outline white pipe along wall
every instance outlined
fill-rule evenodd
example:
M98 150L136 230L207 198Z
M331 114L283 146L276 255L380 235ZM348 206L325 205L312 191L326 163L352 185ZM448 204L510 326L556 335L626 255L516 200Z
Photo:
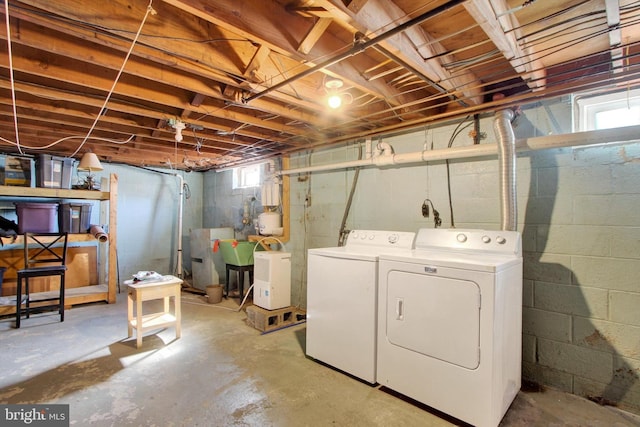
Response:
M183 207L184 185L184 178L179 174L175 174L179 181L180 188L179 193L179 208L178 212L177 243L178 247L177 254L177 264L176 268L177 272L177 277L182 279L183 265L183 256L182 239L183 233L182 229L183 217Z
M491 156L498 154L498 143L482 144L468 146L424 151L400 154L374 155L372 157L359 160L283 170L275 172L277 176L360 167L374 166L378 167L408 164L451 159ZM585 146L609 143L622 143L640 140L640 125L617 128L556 135L551 135L515 140L515 146L516 152L521 152L577 146Z

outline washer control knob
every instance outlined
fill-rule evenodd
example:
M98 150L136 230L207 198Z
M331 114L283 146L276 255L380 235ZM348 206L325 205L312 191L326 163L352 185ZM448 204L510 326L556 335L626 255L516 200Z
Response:
M500 244L505 244L506 242L506 238L502 237L503 236L498 236L496 239L497 243Z
M399 235L397 234L390 234L388 238L388 242L393 244L398 242L399 238Z
M461 233L457 235L456 238L458 242L463 243L467 241L467 236L465 234Z
M366 239L367 236L366 233L362 233L360 237L362 241L363 240Z
M375 236L376 235L372 234L368 236L369 240L374 240Z
M353 238L357 238L358 237L358 233L356 231L352 231L351 233Z
M490 243L491 242L491 238L489 236L485 235L482 238L482 242L486 244Z

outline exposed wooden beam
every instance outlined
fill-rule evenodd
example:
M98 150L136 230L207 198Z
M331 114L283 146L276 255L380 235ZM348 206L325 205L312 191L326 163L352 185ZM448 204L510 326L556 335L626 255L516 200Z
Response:
M530 88L537 89L545 85L544 67L535 58L535 52L530 48L522 49L516 39L520 34L519 24L513 14L508 12L508 6L505 0L467 0L464 5L469 14L477 21L480 26L517 72L523 75L523 78Z
M274 0L265 0L247 3L245 7L239 7L237 0L218 0L212 3L205 0L163 0L168 4L221 27L241 37L245 37L259 44L268 46L272 51L296 61L296 65L287 68L295 72L317 65L317 58L327 58L344 48L344 41L328 33L322 38L321 43L316 43L308 56L298 51L299 41L304 39L310 25L308 19L294 13L290 13ZM376 62L365 55L359 55L357 66L350 61L343 61L332 66L330 70L320 70L330 75L339 74L347 86L352 86L394 105L398 105L406 100L415 99L415 94L404 94L380 82L369 82L359 73L363 65L366 69ZM272 73L271 86L291 75L282 76L279 71ZM306 88L315 91L310 97L317 99L317 78L316 83ZM296 90L301 94L305 93L305 86L300 81L296 86ZM287 22L287 31L282 31L282 22ZM299 66L302 61L305 66ZM279 92L273 92L272 96Z
M244 71L244 75L250 77L253 81L262 83L265 79L264 74L260 73L260 69L263 64L267 59L271 52L271 50L265 45L260 45L256 51L250 62Z
M332 22L332 18L318 18L305 37L301 42L298 48L298 51L303 53L308 54Z
M162 129L166 127L167 125L167 119L159 119L157 122L157 128L151 132L152 137L158 137L160 134L160 129Z
M200 45L171 39L169 43L162 37L156 37L136 45L125 72L181 88L222 100L220 92L216 93L213 81L228 85L239 85L238 79L232 78L233 74L242 75L245 71L230 63L225 51L218 49L203 51ZM35 24L41 27L28 27L24 22L20 27L20 35L14 35L14 41L30 45L116 70L121 66L124 53L130 48L130 42L122 39L121 34L114 30L112 35L88 30L84 27L50 19L39 14L31 14L21 10L12 14ZM257 100L250 108L263 111L271 117L280 116L296 122L308 122L318 126L323 126L324 117L308 113L318 108L316 87L302 98L283 93L275 93L271 98L278 100ZM114 0L103 6L89 2L83 3L83 9L89 9L88 15L101 17L104 28L121 28L123 24L118 18L118 11L129 9L126 4L117 5L121 0ZM54 4L45 0L26 0L29 4L75 20L83 20L82 16L77 15L78 7L69 0L59 0ZM185 33L185 25L175 27L172 21L162 22L164 32L170 32L175 38L194 39L200 35ZM182 14L169 6L161 3L154 6L163 17ZM292 68L297 63L284 57L285 67ZM275 68L259 73L262 76L281 72ZM223 34L219 37L238 38L236 34ZM202 26L194 23L187 28L198 28ZM73 37L60 37L60 31ZM263 88L259 85L252 85L258 90ZM180 15L180 23L187 19ZM82 44L78 40L84 40L90 42ZM107 47L107 49L99 48L96 44ZM301 108L289 108L294 104ZM171 55L174 50L180 55ZM247 57L246 63L250 62L251 57ZM45 28L55 28L54 32Z
M463 92L469 103L476 104L482 101L479 95L479 90L472 88L472 82L478 79L470 72L462 76L452 76L442 65L442 61L450 61L447 55L434 58L446 51L442 45L419 28L413 27L382 42L381 46L387 50L417 71L424 77L452 92L457 91ZM383 0L369 0L365 3L360 1L356 13L343 5L341 0L319 0L341 10L349 17L351 25L365 35L377 32L383 32L408 21L407 13L394 3Z
M605 6L607 19L607 23L609 30L609 44L613 49L611 50L612 66L614 72L618 72L622 70L623 60L622 61L623 54L623 50L619 47L621 43L620 16L619 0L605 0Z

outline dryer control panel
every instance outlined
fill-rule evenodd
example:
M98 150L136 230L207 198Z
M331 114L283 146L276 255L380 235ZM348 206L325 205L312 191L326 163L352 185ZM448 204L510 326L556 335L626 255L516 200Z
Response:
M412 232L373 230L352 230L350 232L345 246L350 248L357 247L366 246L389 247L405 249L412 249L413 247L416 233Z
M507 254L521 255L521 237L519 232L515 231L492 230L470 229L420 229L417 234L415 248L420 249L467 250L478 252L489 252Z

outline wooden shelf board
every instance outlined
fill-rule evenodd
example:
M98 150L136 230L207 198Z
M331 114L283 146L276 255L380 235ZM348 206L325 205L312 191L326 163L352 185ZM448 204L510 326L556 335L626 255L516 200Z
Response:
M98 302L102 301L107 302L108 298L108 285L92 285L73 288L67 288L65 291L65 307L92 302ZM58 291L48 291L46 292L35 293L31 294L32 300L31 305L35 307L38 303L36 298L42 298L42 299L55 297L59 294ZM9 305L0 305L0 315L15 314L15 302Z
M144 315L142 317L142 327L143 331L161 328L174 325L176 322L176 317L169 313L164 313L156 313ZM134 317L130 322L132 327L136 328L137 323L137 319Z
M32 197L36 198L40 197L47 198L76 199L99 200L109 200L110 195L109 192L90 190L61 189L33 187L7 186L0 186L0 195L7 197L18 197L22 198L27 197Z

